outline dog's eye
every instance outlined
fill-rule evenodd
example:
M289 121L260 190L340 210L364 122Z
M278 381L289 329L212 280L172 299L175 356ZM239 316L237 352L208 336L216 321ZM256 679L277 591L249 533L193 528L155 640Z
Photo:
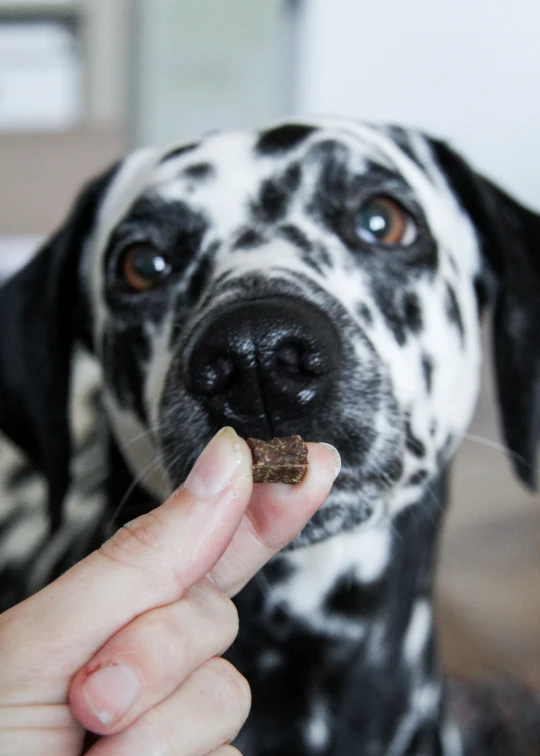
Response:
M416 240L417 230L416 225L410 215L394 200L384 196L379 196L371 199L363 205L355 218L355 233L363 241L369 244L393 245L407 246Z
M166 257L157 251L153 246L143 243L130 245L123 253L120 262L120 272L125 282L130 289L140 292L152 288L169 274L171 267Z

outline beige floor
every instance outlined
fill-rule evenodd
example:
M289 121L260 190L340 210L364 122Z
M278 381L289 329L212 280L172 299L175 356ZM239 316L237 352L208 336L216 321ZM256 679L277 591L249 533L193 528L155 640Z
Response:
M470 434L487 439L488 445L470 439L464 442L454 470L452 501L444 535L439 575L440 619L444 658L448 668L462 672L478 672L491 667L507 671L540 686L540 496L527 493L514 478L504 450L496 447L501 443L497 420L497 410L488 356L485 365L484 385Z

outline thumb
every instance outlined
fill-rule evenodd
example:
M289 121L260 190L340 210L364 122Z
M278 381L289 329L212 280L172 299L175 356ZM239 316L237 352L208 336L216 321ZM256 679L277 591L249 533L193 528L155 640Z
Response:
M48 675L57 682L51 699L64 694L69 679L110 637L136 616L152 608L178 600L190 587L213 567L231 540L249 503L252 487L250 452L245 442L230 428L225 428L213 438L195 464L184 484L163 505L127 524L99 549L40 592L0 617L0 666L10 679L22 682L21 675L46 679Z

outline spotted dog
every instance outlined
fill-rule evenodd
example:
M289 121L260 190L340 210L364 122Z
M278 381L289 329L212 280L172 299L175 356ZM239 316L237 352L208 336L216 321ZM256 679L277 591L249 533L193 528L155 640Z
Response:
M263 131L215 134L181 147L138 151L87 185L68 220L31 263L0 290L0 426L29 459L35 474L19 459L18 477L12 471L11 492L24 483L47 488L4 513L0 548L3 605L39 588L126 520L155 506L182 480L205 443L222 425L231 425L243 436L268 437L294 434L331 443L340 450L344 467L329 497L290 548L273 559L237 598L241 632L227 656L251 682L253 710L236 743L245 756L387 756L461 754L460 736L446 719L433 625L432 592L437 541L451 460L470 420L479 387L480 316L488 307L494 314L495 351L502 422L519 478L532 487L539 428L540 219L475 172L445 144L414 131L331 120L278 125ZM96 422L74 421L73 356L79 350L94 357L100 388L86 391Z

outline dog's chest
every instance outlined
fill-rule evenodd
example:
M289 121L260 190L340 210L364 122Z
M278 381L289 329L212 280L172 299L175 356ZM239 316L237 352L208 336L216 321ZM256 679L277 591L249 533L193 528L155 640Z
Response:
M359 641L366 631L363 615L369 608L391 557L391 535L388 523L363 528L351 533L343 533L311 547L288 552L278 557L256 578L264 595L265 611L269 617L281 611L323 636L341 637Z

